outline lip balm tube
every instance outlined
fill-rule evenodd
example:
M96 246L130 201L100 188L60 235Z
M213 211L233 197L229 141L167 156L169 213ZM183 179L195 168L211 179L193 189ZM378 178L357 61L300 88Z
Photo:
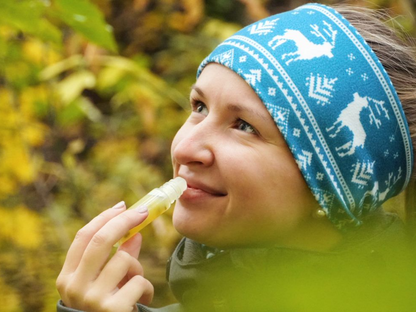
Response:
M130 207L128 209L132 209L136 208L140 206L145 206L148 208L149 214L147 218L143 222L137 226L133 228L123 236L115 246L119 246L125 242L149 224L155 219L169 209L174 201L176 201L183 193L187 188L187 184L186 180L180 177L177 177L167 182L160 187L154 189Z

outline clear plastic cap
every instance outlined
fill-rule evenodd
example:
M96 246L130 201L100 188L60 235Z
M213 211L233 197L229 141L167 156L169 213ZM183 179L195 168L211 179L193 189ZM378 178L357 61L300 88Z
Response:
M170 180L161 186L160 189L162 191L168 196L170 203L172 203L180 197L187 188L187 184L186 180L180 177L176 177L176 178Z

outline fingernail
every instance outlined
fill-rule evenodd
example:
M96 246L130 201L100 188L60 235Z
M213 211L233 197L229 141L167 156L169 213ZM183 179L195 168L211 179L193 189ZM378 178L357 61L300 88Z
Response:
M125 208L125 203L126 202L122 201L118 203L111 208L115 209L120 209Z
M147 206L140 206L136 208L135 208L138 212L143 214L148 212L148 210Z

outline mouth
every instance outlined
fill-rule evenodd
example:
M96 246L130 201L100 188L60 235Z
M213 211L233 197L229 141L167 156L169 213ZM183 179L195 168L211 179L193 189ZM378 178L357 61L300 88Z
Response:
M211 185L204 183L203 182L191 179L192 178L183 177L187 182L187 189L184 193L185 196L192 196L190 197L199 196L205 196L222 197L227 195L227 193L223 192L223 191L211 186Z
M226 194L222 192L216 190L205 185L199 185L188 183L188 189L186 190L189 190L193 192L201 192L206 193L210 195L219 197L224 196L226 196Z

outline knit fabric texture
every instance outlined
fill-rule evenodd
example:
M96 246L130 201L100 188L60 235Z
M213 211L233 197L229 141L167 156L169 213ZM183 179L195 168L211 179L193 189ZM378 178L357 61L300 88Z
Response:
M220 44L201 64L198 70L197 78L208 64L213 62L226 66L245 79L260 98L270 113L285 139L306 181L318 202L331 221L340 228L350 225L360 225L364 217L378 208L385 201L401 192L407 185L411 176L413 160L413 151L408 127L400 101L389 77L375 54L354 27L342 16L332 8L318 4L307 4L294 10L268 17L244 28Z

